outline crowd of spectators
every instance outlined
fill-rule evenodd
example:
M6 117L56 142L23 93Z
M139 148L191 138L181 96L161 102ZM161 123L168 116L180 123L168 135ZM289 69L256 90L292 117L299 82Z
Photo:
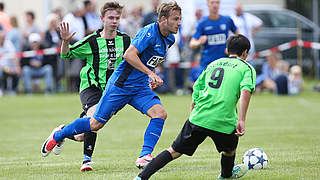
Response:
M59 54L35 54L33 57L21 58L6 55L16 52L35 50L47 48L59 48L61 39L57 26L61 21L69 22L71 32L76 32L72 39L71 44L81 39L96 30L102 27L102 23L97 9L95 0L87 0L83 1L74 1L71 11L64 14L61 8L54 9L46 18L47 24L44 31L35 23L36 15L33 11L29 11L25 12L25 26L20 28L17 17L6 15L4 3L0 2L0 96L4 94L13 95L17 93L25 93L30 94L39 92L48 94L65 91L74 92L78 91L80 80L79 75L81 69L85 62L80 60L74 59L67 61L61 60ZM212 45L214 39L208 35L209 40L202 37L201 32L197 32L200 27L198 22L208 17L203 15L204 9L198 8L194 14L194 21L188 29L187 33L179 33L175 36L176 40L175 44L168 50L166 61L157 70L157 74L161 76L164 80L164 85L154 90L160 93L166 93L170 92L180 95L192 92L192 85L205 67L199 68L206 43L210 40L208 45ZM257 93L267 90L280 94L297 94L302 90L303 84L301 68L298 66L294 66L289 69L289 65L279 57L279 54L274 54L267 57L262 69L262 73L257 78ZM143 4L137 4L133 7L125 9L121 18L119 30L125 32L133 38L138 31L143 27L153 22L157 21L157 9L160 3L159 0L152 0L152 10L145 13ZM253 45L253 38L256 32L263 26L263 22L259 18L247 13L243 13L241 4L235 4L235 14L230 16L238 30L237 32L246 35ZM191 62L193 66L188 68L177 66L168 68L170 63L177 64L182 62ZM190 40L200 38L202 42L196 46L192 46ZM219 14L214 8L208 4L209 12L215 16ZM214 3L219 2L219 0L210 0ZM254 54L254 45L250 53ZM211 52L208 54L212 55L215 53ZM234 28L232 30L236 32Z

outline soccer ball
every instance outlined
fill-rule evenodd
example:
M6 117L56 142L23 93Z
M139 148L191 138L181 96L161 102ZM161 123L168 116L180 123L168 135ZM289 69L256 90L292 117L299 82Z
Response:
M243 156L242 160L244 164L248 166L249 169L263 169L267 168L268 163L268 159L266 153L262 150L258 148L251 148L253 149L249 149Z

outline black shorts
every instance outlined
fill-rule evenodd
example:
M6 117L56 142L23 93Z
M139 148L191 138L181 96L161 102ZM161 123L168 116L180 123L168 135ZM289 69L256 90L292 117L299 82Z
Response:
M236 149L238 144L238 136L235 135L235 130L232 134L227 134L207 129L193 124L188 120L187 120L184 125L181 131L174 142L173 143L171 147L177 152L191 156L193 155L197 148L206 138L208 136L212 139L215 144L216 148L218 152L222 152L223 151L228 153Z
M90 86L90 87L83 90L80 94L80 98L82 105L82 107L85 113L87 113L88 109L93 106L97 104L102 96L103 92L100 88L98 88L95 86Z

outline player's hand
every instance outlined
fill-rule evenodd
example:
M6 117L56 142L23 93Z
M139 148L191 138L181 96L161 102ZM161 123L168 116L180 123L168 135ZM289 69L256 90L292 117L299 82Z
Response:
M162 85L163 84L163 80L153 72L148 75L151 80L150 83L150 85L149 85L151 89L153 89Z
M66 41L70 41L75 34L77 32L74 32L70 33L69 30L69 23L67 22L61 22L58 27L58 29L60 33L62 40Z
M236 131L235 135L239 136L243 136L245 133L245 122L243 121L238 121L237 125L236 126Z
M149 86L151 90L152 90L156 88L156 85L151 83L150 81Z
M207 39L207 36L205 35L201 36L200 35L199 41L200 39L200 44L202 45L206 43Z

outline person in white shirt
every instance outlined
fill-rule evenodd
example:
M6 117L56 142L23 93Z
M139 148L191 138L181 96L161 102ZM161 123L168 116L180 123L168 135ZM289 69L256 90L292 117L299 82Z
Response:
M242 5L238 2L235 7L235 14L231 16L235 24L238 28L240 33L247 37L249 40L251 45L251 49L250 49L248 58L247 59L248 61L252 59L254 57L252 57L255 52L253 38L255 35L263 25L263 21L259 18L255 16L252 14L244 12L243 11Z

